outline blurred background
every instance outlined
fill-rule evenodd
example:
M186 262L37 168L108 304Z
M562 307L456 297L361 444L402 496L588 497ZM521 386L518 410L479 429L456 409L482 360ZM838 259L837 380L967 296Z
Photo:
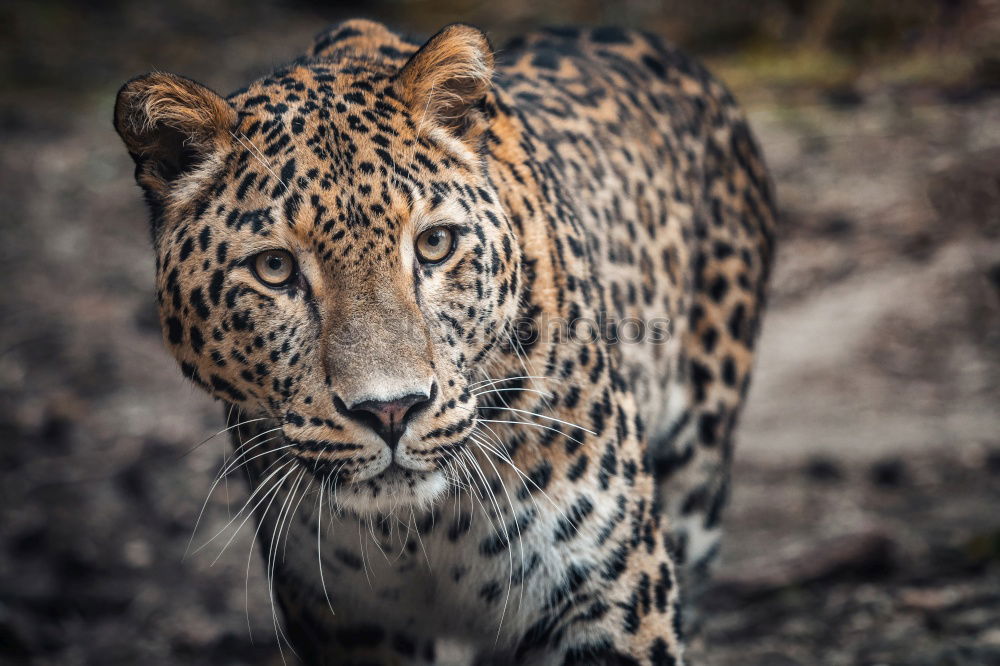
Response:
M371 0L360 2L230 0L7 2L0 4L0 420L0 664L280 664L257 555L245 533L214 563L218 546L183 558L195 520L228 444L225 435L195 446L223 427L220 409L183 379L161 344L154 306L146 216L128 158L111 128L113 97L123 80L151 69L174 70L225 93L302 52L325 24L356 15L381 19L404 32L425 36L458 19L487 28L496 43L539 24L621 24L659 32L704 58L744 103L772 169L781 210L780 247L753 390L741 427L724 554L708 603L707 650L694 646L695 664L1000 664L1000 0L551 0ZM214 493L194 543L208 540L242 501L243 483L234 478Z

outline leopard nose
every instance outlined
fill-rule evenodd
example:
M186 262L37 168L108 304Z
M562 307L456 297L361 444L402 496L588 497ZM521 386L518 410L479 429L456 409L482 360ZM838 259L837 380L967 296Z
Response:
M425 393L413 393L386 401L369 399L358 402L347 407L348 413L352 418L369 426L394 450L402 434L413 417L430 404L432 396Z

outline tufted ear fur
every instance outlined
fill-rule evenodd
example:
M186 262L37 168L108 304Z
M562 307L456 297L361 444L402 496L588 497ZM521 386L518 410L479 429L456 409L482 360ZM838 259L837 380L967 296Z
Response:
M114 125L136 164L136 180L146 190L151 201L162 199L170 185L177 177L199 165L212 151L225 146L231 141L230 131L237 123L237 112L219 95L198 83L173 74L155 72L128 81L118 93L114 116Z
M439 126L465 139L472 139L485 120L479 106L490 89L494 63L491 46L485 34L477 28L463 24L453 24L445 27L420 48L398 73L396 91L411 110L420 126Z

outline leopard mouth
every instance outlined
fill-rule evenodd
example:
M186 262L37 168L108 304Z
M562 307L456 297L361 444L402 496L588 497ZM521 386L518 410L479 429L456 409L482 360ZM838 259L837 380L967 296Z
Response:
M414 443L427 445L419 434L410 434L395 447L377 445L373 438L356 440L343 434L335 441L316 436L327 434L298 429L288 429L286 424L285 438L299 464L329 491L333 506L361 517L431 509L441 498L450 495L455 485L454 474L447 463L465 445L464 428L456 427L457 432L432 432L437 439L441 434L459 435L459 439L426 446L413 446Z
M291 454L305 467L317 477L330 477L344 483L362 483L375 480L388 482L409 476L434 474L442 469L442 461L452 457L467 444L467 438L460 436L457 440L435 445L427 450L411 449L403 443L393 448L379 446L373 451L372 442L308 440L293 436L286 431L283 436Z

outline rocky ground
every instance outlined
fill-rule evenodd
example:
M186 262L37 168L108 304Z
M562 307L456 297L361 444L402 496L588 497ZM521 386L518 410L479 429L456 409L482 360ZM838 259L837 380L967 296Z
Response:
M706 648L695 645L696 664L1000 664L1000 131L1000 96L872 87L857 95L753 96L750 116L774 171L784 218L771 308L762 337L757 379L741 429L725 552L707 602ZM225 435L196 446L223 426L220 409L183 380L161 346L152 299L152 263L143 211L128 159L110 128L110 110L117 83L154 65L192 75L224 91L294 53L325 20L301 8L281 12L256 8L239 22L200 13L196 22L155 14L21 16L12 30L23 38L33 27L57 25L58 32L39 31L36 44L3 53L7 86L0 89L0 263L5 275L0 296L0 663L75 664L280 664L259 563L245 531L215 560L229 533L200 552L184 557L198 513L225 450ZM245 493L236 478L213 493L195 547L223 527Z

